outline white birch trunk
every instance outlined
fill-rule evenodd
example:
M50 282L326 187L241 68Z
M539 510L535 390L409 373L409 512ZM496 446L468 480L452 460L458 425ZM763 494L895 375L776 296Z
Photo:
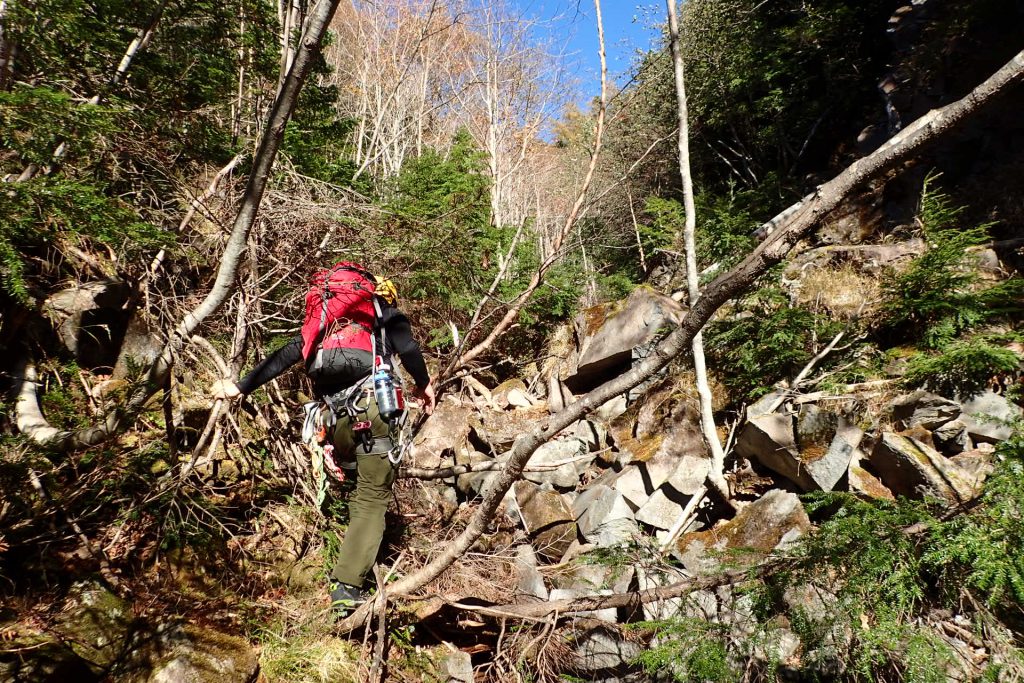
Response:
M689 153L687 104L685 90L684 68L680 44L679 28L674 0L666 0L671 51L673 62L677 104L679 169L682 183L685 217L683 236L685 255L687 285L690 307L694 307L699 297L699 288L695 240L695 206ZM706 364L701 332L697 331L691 343L696 383L700 404L702 430L712 456L712 465L708 478L713 487L727 500L731 497L724 476L724 451L716 431L712 408L712 396L708 382Z

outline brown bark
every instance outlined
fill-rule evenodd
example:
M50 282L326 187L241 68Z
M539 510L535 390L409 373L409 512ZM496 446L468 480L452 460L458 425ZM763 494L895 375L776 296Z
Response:
M858 187L905 162L927 145L943 137L986 104L1024 79L1024 54L1023 50L964 98L924 115L873 153L855 162L832 180L822 185L802 202L798 210L782 212L789 217L779 221L774 232L737 266L710 283L676 329L655 348L653 353L628 372L592 391L550 418L519 440L511 452L506 468L495 478L465 530L449 544L445 550L425 566L390 586L389 591L392 596L408 595L435 579L476 542L494 516L505 494L518 478L537 448L563 429L612 398L635 387L661 369L690 346L694 337L725 302L747 290L768 269L782 260L797 242L810 234L827 214L833 210ZM363 626L373 607L365 605L339 624L343 630Z

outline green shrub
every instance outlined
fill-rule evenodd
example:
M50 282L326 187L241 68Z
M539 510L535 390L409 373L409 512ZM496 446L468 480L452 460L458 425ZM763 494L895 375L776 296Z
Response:
M1006 373L1017 372L1020 360L1012 350L990 345L982 337L952 342L945 346L937 354L921 353L911 357L903 379L908 385L925 387L942 395L950 396L959 395L967 397L986 391L993 377Z
M0 214L4 219L0 224L0 289L21 301L28 299L27 255L31 250L50 247L59 240L74 240L91 239L114 248L128 256L169 244L170 237L151 224L140 219L134 211L122 202L105 196L97 183L82 183L56 176L43 176L25 182L9 184L0 195Z
M838 331L840 323L802 308L791 306L788 298L780 288L766 286L741 303L729 319L713 323L708 327L705 338L708 355L715 372L735 395L745 400L755 399L766 392L779 380L793 377L814 354L816 340L828 339Z
M634 627L651 629L655 644L638 655L637 661L647 672L658 675L660 680L667 675L674 681L697 681L717 683L725 683L738 680L739 674L729 663L727 646L729 626L700 619L687 617L667 620L637 623Z
M882 307L887 331L901 337L919 339L927 348L940 349L961 335L998 315L1020 310L1020 298L1024 291L1024 281L1017 277L997 284L984 286L980 284L975 261L968 249L988 242L990 224L968 227L958 224L964 207L952 207L948 196L933 188L934 176L929 176L923 189L919 219L926 244L926 251L914 260L906 270L890 278L883 287L885 301Z
M940 585L946 588L949 600L955 600L963 590L973 592L991 607L1018 612L1024 605L1024 486L1024 433L1019 434L1012 440L1001 445L997 452L1001 460L986 482L980 503L968 514L959 515L934 527L922 557L931 570L939 577Z

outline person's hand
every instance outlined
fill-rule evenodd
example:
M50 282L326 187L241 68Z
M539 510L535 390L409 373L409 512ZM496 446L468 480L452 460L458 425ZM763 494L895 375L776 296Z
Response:
M435 405L435 394L432 382L428 382L427 386L421 389L417 387L413 393L414 397L421 402L422 408L426 415L431 415Z
M210 393L213 398L217 400L230 400L235 399L241 396L241 391L235 382L230 379L220 379L213 383L210 388Z

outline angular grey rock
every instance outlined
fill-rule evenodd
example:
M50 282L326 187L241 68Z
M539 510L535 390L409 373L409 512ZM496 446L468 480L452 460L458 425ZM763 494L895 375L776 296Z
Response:
M893 418L899 429L907 429L918 426L931 430L955 419L960 415L961 407L958 403L924 390L918 390L898 398L892 403Z
M668 569L664 570L640 565L636 567L637 589L641 591L662 587L684 580L688 576L678 569L674 570ZM643 615L645 620L665 620L683 616L690 616L687 609L689 601L688 597L681 596L664 600L648 602L643 604Z
M594 416L606 423L609 423L626 412L627 408L627 400L624 395L620 395L609 400L593 411Z
M452 646L440 662L440 667L443 683L474 683L474 674L471 655L467 652L457 649Z
M514 378L502 382L491 391L491 400L493 405L502 410L509 408L511 406L515 407L510 400L510 394L514 392L527 393L527 387L524 381L518 378Z
M501 455L512 447L517 439L528 432L540 421L549 415L547 404L539 404L528 408L521 408L513 410L481 410L466 420L478 445L486 445L485 451L489 450L492 455Z
M799 449L802 451L809 447L823 447L830 443L839 428L841 419L838 414L820 408L812 403L800 407L796 421L796 437Z
M536 597L544 600L548 600L548 591L545 585L543 577L539 571L537 558L532 547L528 545L522 545L517 548L514 563L514 568L517 578L517 589L519 593Z
M529 461L528 468L558 464L553 469L542 471L527 471L522 474L524 478L535 483L548 484L562 488L575 488L579 483L579 475L593 459L593 455L586 459L576 459L586 455L589 451L584 443L577 439L557 439L549 441L538 448Z
M932 440L938 450L945 455L952 456L971 449L972 445L967 430L967 424L962 419L954 419L932 430Z
M746 416L748 420L756 417L775 413L777 408L770 411L768 409L780 403L779 399L783 398L787 393L781 389L775 389L759 399L753 404L747 407L746 412Z
M575 651L577 659L577 668L581 673L596 672L615 672L619 676L634 669L633 662L641 651L641 644L623 639L616 632L604 629L592 629L577 635ZM612 680L624 680L618 677Z
M864 432L860 429L841 420L838 428L824 456L816 460L805 462L805 466L818 487L824 491L831 491L846 473L864 436Z
M602 423L584 419L577 422L573 430L575 437L585 444L590 452L602 450L607 446L608 440L608 434L607 427Z
M579 357L575 371L571 376L565 378L570 387L590 384L601 379L602 375L617 368L628 368L631 362L633 349L650 341L658 334L662 327L676 323L681 319L683 309L679 304L651 289L641 287L634 290L625 301L593 307L582 312L577 323L580 334Z
M458 448L465 440L469 432L469 418L472 412L471 408L453 400L439 401L433 414L427 418L422 427L417 433L406 455L409 463L418 467L431 468L439 467L446 456Z
M896 496L876 477L862 467L858 462L851 463L848 473L848 480L849 490L866 498L877 500L885 500L894 501Z
M621 494L634 510L638 509L647 502L650 497L651 493L645 484L645 478L638 465L628 465L616 476L611 485L617 492Z
M679 493L688 496L694 495L703 485L711 469L711 459L703 456L684 455L678 459L678 464L666 483L670 487Z
M995 458L992 453L979 450L972 450L951 457L950 461L958 467L966 480L971 485L976 496L980 494L985 480L994 470L994 462Z
M671 529L678 520L685 505L672 499L666 494L663 487L655 491L649 499L637 512L635 516L637 520L658 529L666 530Z
M1007 440L1012 436L1013 428L1009 423L1020 418L1023 412L1021 407L1011 402L1004 397L991 391L987 391L962 403L962 414L960 419L967 425L967 431L970 437L976 442L996 443Z
M588 487L573 503L573 511L580 533L584 539L598 547L611 547L630 542L640 534L633 512L621 494L606 486L601 485Z
M469 497L481 495L487 485L500 473L499 469L491 471L466 473L455 477L456 486L460 492ZM473 465L495 460L485 454L470 448L464 448L456 453L455 465Z
M559 561L576 537L576 526L572 512L561 495L554 491L544 489L530 482L521 480L514 484L515 496L520 515L525 529L530 536L537 554L549 562Z
M537 404L537 400L524 390L513 388L507 394L507 399L509 406L516 408L528 408Z
M818 410L803 412L800 420L795 423L792 416L779 414L762 415L749 421L740 433L736 447L738 453L767 467L784 476L805 491L832 490L848 469L854 452L863 435L862 431L833 414Z
M684 535L677 543L673 551L689 572L700 574L717 571L723 562L754 563L777 547L785 539L787 543L812 527L797 495L774 488L756 501L743 507L732 520L718 525L713 529ZM729 557L729 551L743 551L735 557Z
M797 449L793 419L791 415L768 414L756 417L748 421L739 434L736 444L737 453L751 460L756 461L791 480L805 490L812 490L815 485L801 465Z
M883 483L895 494L919 499L928 496L943 499L952 504L969 500L974 494L973 487L957 466L935 450L915 439L905 436L885 432L877 443L870 456L870 464L878 473Z

